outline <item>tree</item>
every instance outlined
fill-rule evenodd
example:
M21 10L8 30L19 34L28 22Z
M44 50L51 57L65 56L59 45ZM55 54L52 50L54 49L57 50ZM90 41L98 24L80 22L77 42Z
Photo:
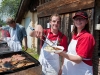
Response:
M0 18L3 19L4 19L9 16L15 18L16 14L18 10L18 8L20 4L20 1L22 0L2 0L0 7Z
M6 24L1 18L0 21L0 25L6 25Z

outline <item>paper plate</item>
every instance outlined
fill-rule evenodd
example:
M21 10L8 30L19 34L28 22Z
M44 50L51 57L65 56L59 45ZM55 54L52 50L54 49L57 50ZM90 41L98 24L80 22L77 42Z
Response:
M62 52L64 49L64 47L62 46L54 46L52 47L48 46L44 48L44 50L49 52L58 53ZM54 47L54 48L53 49L53 47Z
M64 47L62 46L54 46L55 47L55 51L53 52L58 53L59 53L63 51L64 49Z

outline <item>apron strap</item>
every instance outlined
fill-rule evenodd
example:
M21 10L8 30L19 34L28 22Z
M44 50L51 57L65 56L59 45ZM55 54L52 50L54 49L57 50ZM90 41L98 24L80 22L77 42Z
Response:
M43 40L45 40L46 38L44 36L42 37L43 41L42 39L40 42L40 47L41 49L44 43L44 41ZM49 30L47 28L44 34L45 35L47 36L49 32Z

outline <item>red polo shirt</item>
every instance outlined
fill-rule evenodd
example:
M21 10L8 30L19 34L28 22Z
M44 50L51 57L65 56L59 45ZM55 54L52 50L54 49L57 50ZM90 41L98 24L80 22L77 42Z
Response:
M64 51L67 51L68 43L67 43L67 37L61 33L59 30L57 35L53 35L53 34L50 29L44 29L44 34L47 36L48 33L49 33L49 35L48 38L51 41L57 40L57 37L60 37L58 38L58 42L59 40L62 40L60 41L60 46L63 46L64 47ZM43 39L44 39L44 36ZM62 35L63 35L63 36ZM62 37L61 36L62 36Z
M2 30L1 33L2 33L2 37L10 37L10 33L6 30Z
M84 30L77 36L75 34L73 37L74 40L78 40L76 47L76 50L77 54L83 58L88 59L92 59L94 47L95 46L95 42L94 38L91 34ZM91 65L92 65L92 60L83 60L86 64Z

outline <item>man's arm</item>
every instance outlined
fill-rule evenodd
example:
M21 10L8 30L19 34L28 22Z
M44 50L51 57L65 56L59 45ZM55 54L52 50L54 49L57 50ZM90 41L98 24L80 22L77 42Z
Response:
M27 50L28 46L27 45L27 35L26 31L24 27L21 28L22 30L21 29L23 37L25 48L24 46L24 50Z
M43 34L43 27L41 25L37 25L35 28L35 30L31 31L30 34L31 37L36 37L41 39Z
M25 45L25 49L24 47L25 51L26 51L28 47L27 46L27 36L25 36L24 39Z

